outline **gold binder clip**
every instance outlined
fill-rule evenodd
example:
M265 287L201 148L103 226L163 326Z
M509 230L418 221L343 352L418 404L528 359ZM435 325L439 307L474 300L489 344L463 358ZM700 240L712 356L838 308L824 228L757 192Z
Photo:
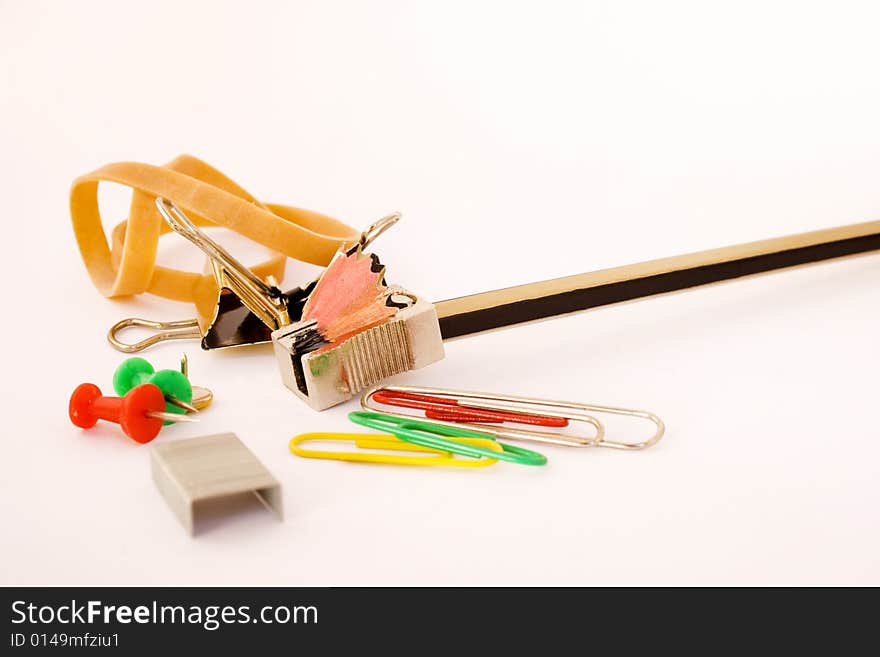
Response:
M161 342L173 340L201 340L201 347L206 350L266 342L271 341L271 332L287 314L287 323L295 319L316 281L281 294L273 280L266 284L218 244L195 226L183 212L167 199L156 198L156 206L163 218L173 229L198 247L209 256L212 269L221 291L225 288L234 294L222 294L211 306L198 304L199 318L162 322L139 318L126 318L114 324L108 331L107 340L117 350L126 353L136 353ZM374 222L361 233L357 243L361 248L365 248L400 220L400 213L391 213ZM124 342L119 334L129 328L153 329L153 334L137 342Z
M156 207L169 226L208 255L220 289L229 289L267 326L275 330L290 323L285 295L273 284L267 284L261 280L217 243L197 228L193 222L174 204L163 198L156 198Z
M208 255L220 292L209 327L202 337L203 349L227 346L217 335L222 332L230 338L229 345L272 340L284 384L318 411L346 400L388 376L427 365L444 357L436 311L431 303L406 290L385 284L384 269L376 256L364 253L362 249L399 220L399 214L389 215L368 227L353 246L339 251L320 278L306 287L284 294L273 281L264 282L196 226L183 211L166 199L156 198L156 207L169 226ZM160 341L193 335L196 329L192 321L160 324L126 319L115 326L108 337L113 345L130 352ZM123 345L116 336L117 329L129 326L157 327L159 332L135 345ZM315 317L308 317L309 303L333 305L333 313L320 315L330 326L319 325ZM329 276L336 284L321 286ZM338 305L339 298L351 303Z

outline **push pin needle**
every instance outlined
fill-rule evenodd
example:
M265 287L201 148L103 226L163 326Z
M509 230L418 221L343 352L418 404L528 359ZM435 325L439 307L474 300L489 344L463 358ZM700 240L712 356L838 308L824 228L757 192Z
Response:
M196 411L202 410L212 403L213 397L213 393L208 389L201 386L192 386L192 408ZM183 352L180 362L180 371L187 379L189 378L188 369L188 356ZM174 402L170 400L168 401L173 404Z
M200 410L196 406L183 401L171 395L166 394L165 397L166 401L171 404L188 412L196 413ZM180 371L183 376L188 379L188 356L184 353L181 358L180 363Z
M190 413L198 413L198 408L171 395L166 394L164 397L167 402ZM166 413L166 415L174 416L169 421L176 421L182 417L181 415L172 413ZM188 418L188 420L192 420L192 418Z
M171 413L163 411L149 411L145 414L151 418L155 418L174 423L181 422L199 422L198 418L193 417L182 414ZM180 407L183 408L193 408L191 407Z

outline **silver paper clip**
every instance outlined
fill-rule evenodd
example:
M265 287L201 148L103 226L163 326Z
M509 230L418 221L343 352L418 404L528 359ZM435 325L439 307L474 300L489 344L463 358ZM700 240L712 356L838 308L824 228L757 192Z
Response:
M405 419L409 418L449 427L465 427L490 434L495 437L574 447L603 447L622 450L640 450L656 444L665 434L665 425L659 417L647 411L492 393L462 391L437 388L402 386L376 386L363 394L360 405L366 410ZM654 424L655 430L651 438L638 442L626 442L606 439L604 424L592 413L629 416L645 419ZM485 422L511 422L537 424L527 418L556 419L589 424L596 430L593 436L582 436L553 431L513 428ZM388 411L378 405L425 409L427 418ZM501 414L495 420L479 420L491 416L493 411ZM455 416L463 419L455 421L446 418ZM513 418L501 419L508 414L514 414Z

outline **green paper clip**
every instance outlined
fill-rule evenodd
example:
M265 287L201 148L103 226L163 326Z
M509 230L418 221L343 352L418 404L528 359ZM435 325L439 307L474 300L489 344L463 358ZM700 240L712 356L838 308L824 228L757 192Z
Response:
M544 455L527 449L498 442L503 451L498 452L479 446L456 442L443 437L476 438L486 438L494 440L493 435L463 428L443 426L426 421L405 419L374 412L357 411L349 413L348 418L354 423L392 434L401 440L414 444L465 456L491 458L531 466L543 465L548 461Z

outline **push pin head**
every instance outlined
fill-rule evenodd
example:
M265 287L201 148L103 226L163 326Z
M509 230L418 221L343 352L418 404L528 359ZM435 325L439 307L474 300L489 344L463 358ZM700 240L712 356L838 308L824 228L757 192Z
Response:
M150 363L143 358L136 357L125 360L116 370L113 377L113 385L117 395L126 395L132 388L145 383L151 383L162 389L166 402L165 412L181 414L188 412L197 412L198 408L194 403L194 392L185 372L167 369L156 371Z
M137 442L142 443L150 442L157 436L165 421L198 421L193 418L164 412L165 398L160 388L152 384L144 384L131 389L124 397L105 397L96 385L89 383L83 383L74 390L69 403L69 416L73 424L81 428L92 428L99 419L120 424L124 433Z

